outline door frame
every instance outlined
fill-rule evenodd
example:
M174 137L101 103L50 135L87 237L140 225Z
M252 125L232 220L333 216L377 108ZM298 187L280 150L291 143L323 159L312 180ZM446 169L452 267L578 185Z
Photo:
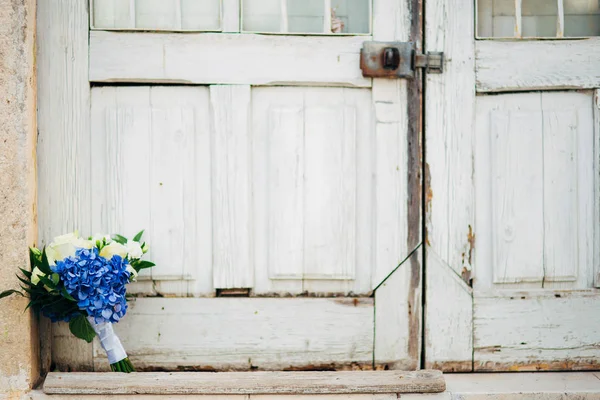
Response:
M39 237L41 241L51 238L51 233L79 229L83 232L90 231L91 221L84 211L91 200L90 194L78 180L91 177L91 168L88 162L92 150L88 141L82 139L90 130L91 86L104 83L90 78L90 21L88 0L40 0L37 5L38 97L38 124L39 128L38 149L38 187ZM373 295L376 306L374 318L373 368L416 369L422 367L423 335L423 299L422 295L423 261L422 234L424 157L423 124L423 74L418 69L414 80L375 80L372 85L375 108L376 132L381 135L394 134L405 136L407 153L400 162L406 162L406 214L407 237L401 239L407 257L377 285ZM380 41L414 41L418 52L423 46L423 0L374 0L372 39ZM52 331L50 323L43 324L43 365L48 369L52 358L51 346L55 348L65 363L74 365L82 370L94 369L93 346L77 341L64 341L64 334L59 328ZM52 176L67 176L75 167L77 171L77 179L67 180L59 189ZM73 202L60 205L57 213L57 200L61 198L60 191L73 194ZM62 154L50 154L51 141L59 141L65 144ZM228 21L224 33L235 29L236 23ZM222 0L230 8L233 0ZM66 57L55 57L64 53Z

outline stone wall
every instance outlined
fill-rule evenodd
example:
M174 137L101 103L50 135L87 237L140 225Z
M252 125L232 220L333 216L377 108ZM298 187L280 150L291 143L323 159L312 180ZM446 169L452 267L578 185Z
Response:
M35 40L35 20L36 0L0 0L0 291L18 287L15 270L28 264L27 248L36 241L36 101ZM22 312L28 301L23 298L14 296L0 300L0 398L18 398L22 392L28 390L39 379L39 342L34 315L30 312Z

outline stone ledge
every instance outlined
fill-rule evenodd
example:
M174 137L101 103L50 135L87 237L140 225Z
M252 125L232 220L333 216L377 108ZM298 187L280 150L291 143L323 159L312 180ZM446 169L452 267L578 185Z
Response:
M308 372L224 372L220 373L198 372L152 372L125 374L115 373L49 373L43 385L43 392L47 394L76 395L235 395L284 394L305 395L328 394L373 394L406 393L436 393L445 391L445 381L441 372L429 370L411 372L395 371Z
M442 393L402 394L392 393L378 394L278 394L260 395L256 394L194 395L151 395L147 394L131 395L118 395L102 394L92 395L70 394L59 394L49 395L39 391L30 392L24 399L33 400L123 400L127 399L142 400L182 399L189 400L399 400L556 400L600 400L600 372L582 372L550 373L543 372L539 373L480 373L444 374L448 389Z

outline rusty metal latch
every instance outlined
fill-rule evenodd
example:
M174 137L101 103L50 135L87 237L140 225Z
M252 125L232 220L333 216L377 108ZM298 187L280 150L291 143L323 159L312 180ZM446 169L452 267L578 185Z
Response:
M443 73L444 56L442 52L429 52L426 54L420 54L416 52L414 43L410 42L364 42L361 51L360 67L364 77L389 78L414 78L416 68L423 68L426 73Z

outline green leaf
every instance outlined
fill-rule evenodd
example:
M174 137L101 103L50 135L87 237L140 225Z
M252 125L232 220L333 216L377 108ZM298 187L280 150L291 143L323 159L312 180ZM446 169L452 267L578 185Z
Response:
M128 239L123 236L119 235L120 234L117 234L113 235L113 240L120 244L124 245L127 243Z
M72 301L76 302L75 298L72 297L67 291L65 287L62 287L61 290L61 295L65 298L71 301Z
M149 261L139 261L134 264L132 264L132 267L138 272L143 269L148 268L155 267L153 266L157 265Z
M144 232L144 230L141 230L139 233L134 236L133 241L137 242L141 242L140 241Z
M34 286L31 282L30 280L27 280L17 275L17 279L18 279L24 284L28 286Z
M36 248L30 247L29 250L29 254L31 269L35 267L41 268L40 267L42 263L41 256L41 252Z
M31 279L32 274L31 272L26 270L22 268L19 268L21 272L22 272L24 276L30 279Z
M45 246L42 252L42 262L38 267L44 274L48 275L52 274L52 271L49 265L48 257L47 256Z
M12 290L8 290L1 292L0 293L0 299L6 297L7 297L13 294L18 294L22 296L24 296L21 292L17 290L11 289Z
M41 281L44 285L53 290L56 289L56 284L45 276L40 276L40 283Z
M69 327L73 335L90 343L96 335L95 331L85 316L79 315L71 320L69 323Z

